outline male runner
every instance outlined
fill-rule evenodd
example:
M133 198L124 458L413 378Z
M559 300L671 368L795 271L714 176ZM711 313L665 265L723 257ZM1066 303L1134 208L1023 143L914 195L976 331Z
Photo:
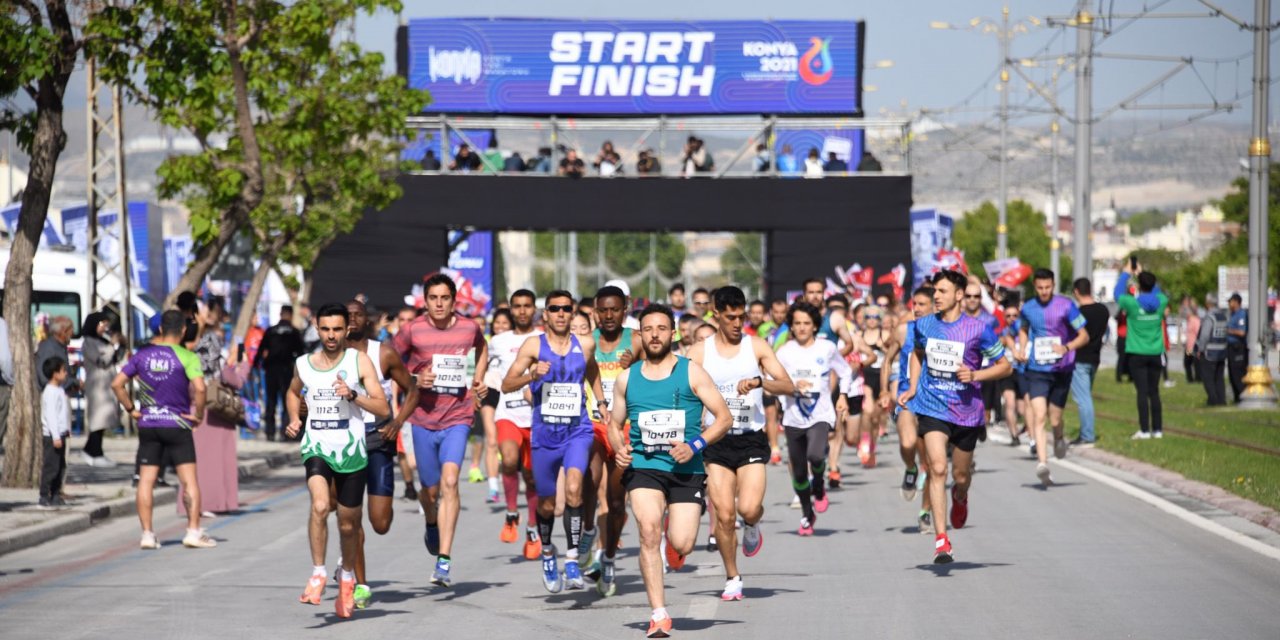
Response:
M786 341L788 330L786 323L788 306L784 299L775 298L770 302L768 319L761 327L759 334L775 351ZM779 442L781 412L777 397L766 392L763 398L766 420L766 431L771 451L770 464L775 465L781 464L782 459Z
M312 506L309 521L309 537L314 570L299 601L305 604L319 605L326 581L325 558L331 500L336 499L341 553L340 593L335 602L336 614L343 618L351 617L355 606L354 594L356 579L353 573L354 563L360 555L360 531L368 458L366 450L365 413L386 419L390 413L375 366L367 354L347 347L348 311L342 305L328 304L318 310L315 320L322 348L319 352L298 357L286 401L290 421L285 434L294 439L304 427L299 418L302 393L306 394L307 415L301 449Z
M743 521L743 555L753 558L760 550L764 539L759 524L762 517L766 482L765 464L770 453L764 430L763 389L777 395L790 396L795 387L769 345L760 337L743 335L746 299L740 288L726 285L716 290L713 301L717 332L711 339L695 344L690 351L688 359L704 368L734 416L728 435L704 451L709 493L716 515L713 527L726 575L726 585L721 597L723 601L742 600L744 583L737 569L736 517L740 515ZM710 427L715 418L707 413L703 424Z
M1026 373L1031 398L1030 413L1030 432L1036 444L1038 462L1035 473L1043 486L1053 484L1048 463L1048 443L1046 437L1046 414L1054 436L1054 456L1060 459L1066 456L1068 447L1063 428L1063 413L1069 394L1074 371L1075 351L1089 344L1089 336L1085 326L1086 321L1071 298L1054 293L1054 273L1047 269L1036 269L1033 280L1036 296L1022 305L1017 352L1026 358Z
M923 443L919 436L916 417L908 408L897 406L897 398L909 388L909 362L911 353L915 350L914 335L915 321L934 312L934 289L926 283L912 293L912 320L898 325L887 356L890 360L898 357L901 375L893 394L884 394L881 398L881 407L887 410L892 405L896 412L896 420L899 442L900 455L905 467L900 493L904 500L909 502L913 500L917 492L921 478L917 459L922 464L927 463ZM923 495L921 509L918 518L920 533L932 533L932 516L929 506L929 496L927 490Z
M153 489L163 465L173 464L186 494L188 527L182 543L187 548L213 548L217 543L200 528L201 507L196 464L196 452L192 432L202 421L207 393L198 356L180 345L187 326L183 312L171 309L161 314L159 335L152 342L140 348L114 377L111 387L117 400L138 424L138 475L136 507L142 529L140 548L151 550L161 548L153 529ZM126 388L131 378L138 378L140 407L135 406Z
M962 528L968 519L968 495L972 477L972 455L984 422L984 408L978 383L998 379L1009 374L1011 369L1002 345L987 324L961 312L961 305L967 281L963 274L947 269L933 278L936 313L918 318L914 325L914 346L909 363L910 387L898 397L899 406L910 409L917 419L917 428L924 440L928 465L927 485L936 535L934 562L940 564L952 562L953 552L945 521L947 453L949 444L954 446L952 465L953 477L951 527ZM985 357L992 364L986 369L977 369Z
M623 477L640 535L640 567L652 613L647 638L669 637L673 624L665 605L663 567L660 547L663 536L663 515L667 514L666 540L680 556L689 554L695 545L703 506L706 479L702 456L704 448L720 439L732 425L732 414L704 368L670 351L675 321L670 309L662 305L650 305L641 312L640 319L646 357L639 367L623 371L615 382L610 437L618 465L626 469ZM715 416L710 426L703 427L704 410ZM630 429L622 430L629 421Z
M397 463L397 443L402 426L417 405L418 390L402 360L388 344L369 339L366 305L358 300L352 300L347 303L347 311L350 322L346 342L347 347L366 354L374 366L384 397L390 399L392 384L406 390L405 399L389 420L381 422L371 413L365 413L365 446L368 459L366 478L368 497L368 519L374 531L381 536L389 531L394 516L395 474ZM354 598L356 608L365 609L372 596L367 580L364 547L365 538L363 527L359 526L358 554L355 559L356 584Z
M523 555L527 560L536 560L540 555L542 546L536 526L537 497L532 469L530 430L532 423L532 407L524 389L511 393L501 393L495 413L503 487L507 510L500 538L503 542L514 543L519 536L517 498L521 473L525 482L528 517ZM511 295L509 304L513 322L513 330L493 336L489 344L493 374L499 381L505 378L525 341L530 337L542 335L542 331L534 327L534 318L537 311L535 293L526 289L519 289Z
M1021 304L1017 296L1006 296L1003 310L1006 326L999 336L1012 360L1013 374L1007 378L997 381L996 385L1000 387L1004 406L1005 421L1009 431L1010 445L1016 447L1020 445L1020 431L1018 425L1018 415L1022 414L1024 423L1030 422L1028 405L1029 387L1026 380L1025 350L1020 353L1017 341L1021 325ZM1031 445L1032 455L1034 455L1035 443L1033 438Z
M615 462L615 454L608 437L608 427L605 419L612 404L614 386L619 375L643 356L643 346L638 332L621 325L630 307L625 292L616 287L606 286L598 291L594 300L598 327L593 333L596 349L595 356L600 375L604 406L594 397L594 393L589 390L596 444L593 450L591 469L593 483L599 488L596 503L605 505L600 568L597 575L594 561L586 573L595 579L598 593L606 598L616 593L614 561L621 533L626 521L626 494L622 484L622 470ZM591 514L587 512L588 523L592 522ZM590 551L590 546L586 545L582 552ZM584 541L591 537L584 532Z
M970 275L966 286L962 305L964 313L987 324L995 333L1000 334L999 319L983 307L983 288L980 280L975 276ZM984 406L984 417L991 416L998 419L1000 395L996 384L986 384L981 386Z
M532 464L538 496L537 523L542 546L543 583L548 592L557 593L563 588L582 589L585 585L578 561L583 523L583 502L585 479L594 440L594 431L587 414L584 383L592 388L596 398L603 398L594 353L595 344L591 337L573 335L568 329L575 310L572 294L558 290L549 293L544 300L546 334L526 339L502 382L502 392L511 393L528 386L533 398L531 439L532 443ZM563 578L560 572L551 537L554 526L558 475L563 468L565 479L565 506L563 521L567 541Z
M470 427L475 415L476 397L483 398L487 390L483 382L488 363L487 345L480 327L470 319L454 314L457 286L449 276L437 273L424 282L424 301L428 312L399 331L393 341L394 348L417 378L419 389L418 404L410 418L413 429L412 439L422 489L418 494L426 522L424 541L429 552L438 557L430 582L442 587L450 587L451 552L459 511L458 481ZM475 371L469 384L467 380L468 355L474 350Z
M817 309L826 309L821 318L821 323L817 328L816 337L829 340L838 346L839 354L843 357L854 351L858 343L847 327L845 305L827 306L824 298L826 289L824 281L819 278L808 278L802 284L803 300ZM827 479L833 489L839 487L840 477L838 462L843 443L843 412L832 423L830 431L831 441L827 447L830 458L828 468ZM841 295L837 300L844 300Z

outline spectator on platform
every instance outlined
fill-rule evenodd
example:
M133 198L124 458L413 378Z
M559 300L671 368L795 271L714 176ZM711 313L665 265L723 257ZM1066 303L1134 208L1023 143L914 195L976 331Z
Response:
M777 160L778 172L783 175L794 175L799 173L799 167L791 145L784 145L780 154Z
M856 170L859 172L882 172L883 170L881 163L870 151L864 149Z
M753 164L753 171L758 173L767 172L772 168L772 158L768 146L764 143L759 143L756 147L756 153Z
M481 161L479 156L473 152L468 144L463 143L459 147L458 151L449 167L450 171L471 171L478 170L481 166Z
M614 144L607 140L602 143L601 149L596 155L592 162L592 165L603 177L604 173L603 164L611 162L611 158L615 153Z
M805 167L804 174L806 178L822 178L824 175L824 166L820 158L819 152L817 148L811 148L805 161Z
M559 166L558 175L573 178L582 178L585 174L585 164L582 159L578 157L576 150L572 149L567 149L565 158L560 161Z
M499 148L496 136L489 139L488 147L483 156L483 168L486 173L496 173L504 170L505 159L501 150Z
M661 174L661 167L660 163L652 149L647 149L639 152L636 169L638 175L651 175L655 176Z
M848 170L848 166L846 162L840 159L834 151L830 151L828 154L828 158L823 167L824 173L846 173Z
M540 173L548 174L552 172L552 150L548 146L539 148L536 156L529 160L526 164L526 171Z
M428 149L420 163L423 171L439 171L441 168L441 163L434 150Z
M622 165L620 156L616 152L610 151L606 157L602 160L598 166L599 174L602 177L611 177L622 174Z
M503 171L509 173L526 172L527 165L519 152L515 150L503 163Z
M714 159L707 150L703 140L694 136L689 136L684 149L684 155L682 161L683 173L687 178L699 173L708 173L714 169Z

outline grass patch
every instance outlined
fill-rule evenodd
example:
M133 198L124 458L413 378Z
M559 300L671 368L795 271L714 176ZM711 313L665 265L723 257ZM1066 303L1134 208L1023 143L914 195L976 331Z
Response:
M1095 382L1095 411L1111 417L1098 416L1095 425L1099 438L1099 448L1177 472L1189 478L1217 486L1250 500L1280 511L1280 458L1233 446L1167 433L1163 440L1134 441L1129 438L1137 430L1136 393L1131 383L1115 383L1113 369L1100 370ZM1280 411L1243 411L1232 407L1207 409L1203 387L1198 384L1187 384L1182 374L1170 372L1176 386L1161 389L1165 427L1207 434L1273 448L1280 449ZM1078 432L1078 412L1072 402L1066 413L1067 433L1073 435Z

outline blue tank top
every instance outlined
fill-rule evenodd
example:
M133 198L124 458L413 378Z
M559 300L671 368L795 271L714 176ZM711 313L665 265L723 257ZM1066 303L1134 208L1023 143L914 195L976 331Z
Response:
M832 313L827 312L823 315L821 325L817 333L817 337L826 339L837 344L838 336L831 326L830 318Z
M906 326L906 335L903 344L899 353L899 381L898 390L899 394L906 391L910 385L909 361L911 352L915 349L914 332L915 320L910 320Z
M570 349L566 355L557 354L549 344L547 335L543 333L540 337L539 362L548 362L552 365L546 375L530 384L530 390L534 400L532 415L532 429L531 438L533 446L554 447L565 441L577 428L591 428L586 411L584 385L586 367L585 356L577 336L570 334Z
M663 380L650 380L643 375L643 366L633 367L627 383L626 398L630 424L629 438L632 448L632 468L690 474L705 474L702 453L696 453L687 463L677 464L670 453L672 439L688 441L699 436L702 430L703 404L689 385L688 359L677 355L677 360L670 375Z

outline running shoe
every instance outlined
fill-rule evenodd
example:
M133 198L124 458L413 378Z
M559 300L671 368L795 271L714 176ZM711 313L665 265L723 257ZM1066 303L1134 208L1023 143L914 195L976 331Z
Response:
M542 553L542 573L544 588L550 593L559 593L562 589L563 583L554 549L552 546L550 554Z
M771 450L770 463L772 465L778 465L782 463L782 458L780 450L775 448Z
M404 500L416 501L418 498L418 493L415 487L411 485L405 485L405 490L403 496Z
M598 582L600 579L602 568L601 558L604 550L598 549L589 555L591 560L582 572L584 577L594 582Z
M721 601L740 601L743 597L743 582L740 575L726 581L724 590L721 596Z
M358 609L366 609L371 599L372 594L371 590L367 585L357 584L355 587L353 595L355 607Z
M877 463L876 455L874 449L869 453L867 461L863 463L863 468L870 469L875 467Z
M833 468L828 473L828 487L832 489L839 488L841 481L841 475L838 469Z
M160 549L161 546L154 532L147 531L142 534L139 548L147 550L153 550Z
M799 529L798 530L798 535L803 537L812 536L814 531L813 522L808 518L802 516Z
M918 517L919 532L922 534L930 534L934 533L934 529L932 521L932 514L928 511L921 511Z
M578 548L579 556L583 556L588 557L592 556L598 532L596 528L582 531Z
M950 512L950 517L951 527L955 529L962 529L967 521L968 511L967 499L963 500L958 498L956 487L953 486L951 492L952 505Z
M718 551L718 545L714 534L710 534L706 546L706 551L709 553L713 553Z
M1054 444L1054 456L1059 459L1062 459L1066 457L1068 450L1068 444L1065 438L1056 438Z
M742 550L745 557L753 557L758 554L762 547L763 543L763 534L758 523L755 525L743 526L743 533Z
M340 581L339 590L339 594L335 601L335 613L340 618L350 618L353 614L355 607L354 595L355 585L354 577L349 580L344 579Z
M1029 442L1029 454L1032 458L1037 456L1037 449L1035 441L1033 437Z
M519 515L507 514L504 525L500 533L500 540L505 543L514 543L518 538L518 529Z
M917 492L916 483L920 475L918 468L913 467L907 469L904 473L902 484L900 489L900 493L904 501L912 502Z
M818 513L825 513L829 507L829 501L828 497L825 493L821 498L816 499L814 502L814 510Z
M943 534L937 537L935 541L935 547L934 564L944 564L951 563L954 559L952 546L947 535Z
M486 503L491 504L495 504L501 502L502 498L499 490L495 489L489 489L486 499Z
M646 635L647 638L665 638L670 637L670 633L672 629L672 619L669 617L664 617L661 621L656 621L651 618L649 628Z
M472 466L469 471L468 480L471 483L481 483L485 481L485 478L483 473L478 466Z
M1154 431L1152 435L1153 439L1162 439L1163 437L1163 431Z
M1039 463L1036 468L1036 474L1041 484L1046 487L1050 486L1054 484L1049 467L1046 463Z
M616 573L615 564L612 560L606 559L600 563L601 567L601 573L600 577L596 582L597 593L603 597L610 597L616 594L615 571Z
M858 448L858 454L860 462L864 467L866 467L871 457L870 442L869 437L862 440Z
M678 571L685 565L686 557L679 554L669 542L664 537L665 555L669 569L672 571Z
M526 560L536 560L541 555L542 549L542 545L538 533L533 529L528 529L526 542L524 543L523 555Z
M325 575L317 575L313 574L308 581L304 589L303 593L299 598L299 602L305 604L319 605L322 598L326 583Z
M580 590L585 588L585 584L577 558L566 558L564 572L565 588L569 590Z
M202 530L188 530L182 542L183 546L189 548L213 548L217 546L217 542Z
M788 508L795 509L801 509L801 502L799 496L795 495Z
M424 542L429 553L434 556L439 555L439 549L440 539L438 526L427 525L424 535Z
M444 588L451 588L452 584L450 576L451 562L443 559L438 559L435 566L431 579L431 583Z
M1139 431L1134 433L1131 437L1132 440L1147 440L1152 438L1151 434L1146 431Z

